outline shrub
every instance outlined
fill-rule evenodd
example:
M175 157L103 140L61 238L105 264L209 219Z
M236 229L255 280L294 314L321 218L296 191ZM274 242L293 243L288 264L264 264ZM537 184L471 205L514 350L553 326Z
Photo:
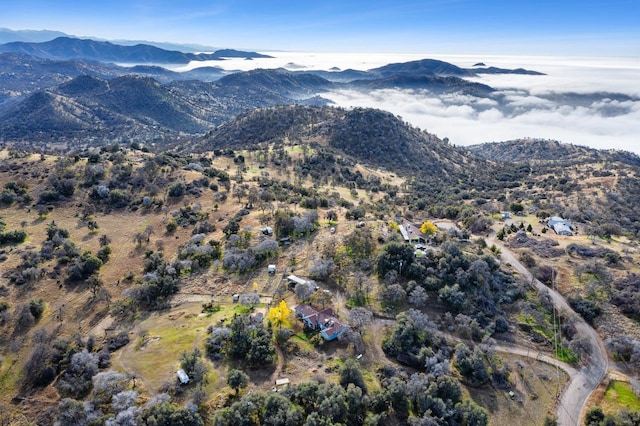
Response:
M44 303L43 299L39 298L40 299L34 299L30 300L29 305L29 309L30 313L34 316L35 321L37 321L41 318L42 314L44 311Z
M0 232L0 245L7 244L18 244L23 242L26 240L27 234L24 230L15 230L14 231L4 232Z
M183 183L179 182L176 182L169 187L168 194L169 197L177 198L182 196L184 195L186 191L186 187Z
M599 315L601 314L601 309L592 300L586 299L578 296L576 297L569 297L568 301L572 308L585 319L588 323L593 324L593 320Z

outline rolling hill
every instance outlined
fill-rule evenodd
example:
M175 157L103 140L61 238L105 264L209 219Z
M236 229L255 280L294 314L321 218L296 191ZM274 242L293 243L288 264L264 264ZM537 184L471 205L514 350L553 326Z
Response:
M505 163L537 161L570 164L606 162L619 162L633 166L640 166L640 157L630 152L615 150L599 150L582 146L560 142L555 140L535 139L521 139L517 140L485 143L466 147L479 155L490 160Z
M86 76L81 76L69 82L46 91L37 92L4 112L0 126L0 132L7 138L29 138L50 140L59 137L103 137L116 134L133 136L137 133L160 133L168 131L175 132L203 132L209 124L206 118L206 109L192 105L190 101L176 92L152 79L134 76L119 77L108 81Z
M424 177L437 177L444 182L456 179L465 171L487 167L486 162L463 148L456 148L433 135L411 126L392 114L381 110L357 108L349 110L331 107L283 106L269 109L257 109L244 114L210 131L201 139L197 139L185 149L200 152L223 148L242 149L256 149L271 143L290 145L309 143L351 157L353 161L397 172L412 173Z

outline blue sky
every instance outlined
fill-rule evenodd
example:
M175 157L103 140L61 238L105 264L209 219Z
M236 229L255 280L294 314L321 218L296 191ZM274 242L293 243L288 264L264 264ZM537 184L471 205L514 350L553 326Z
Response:
M195 43L219 47L246 48L266 50L388 52L409 52L477 54L640 56L640 0L435 0L407 1L355 0L297 1L127 0L85 1L79 0L1 0L0 26L12 29L44 29L57 30L79 36L91 36L109 39L128 39Z

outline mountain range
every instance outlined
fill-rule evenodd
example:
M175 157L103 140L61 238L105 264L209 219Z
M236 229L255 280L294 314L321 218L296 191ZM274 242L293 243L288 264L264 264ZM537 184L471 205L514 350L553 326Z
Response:
M226 49L207 54L198 54L167 50L145 44L125 46L109 42L73 38L64 36L43 42L13 42L0 45L0 140L13 143L39 144L63 140L68 143L86 143L88 136L95 144L112 139L131 138L138 140L170 141L179 135L197 137L240 114L259 108L293 104L320 106L331 105L327 93L341 91L368 94L375 91L402 90L439 98L443 105L459 106L461 101L477 113L493 107L506 116L522 110L523 106L513 102L505 92L469 79L484 73L493 73L540 75L538 71L489 67L480 63L471 68L462 68L435 58L386 65L364 71L349 69L309 70L261 69L245 72L225 70L220 67L205 66L180 73L158 65L162 63L189 63L235 57L250 59L267 57L263 54ZM603 113L615 115L628 106L633 97L617 93L548 93L537 97L575 107L587 106L600 100L615 101L602 103ZM136 63L131 66L121 66L113 63Z
M37 57L47 59L65 60L70 59L83 59L107 62L138 64L142 63L163 64L186 64L192 61L201 61L222 60L226 58L265 58L270 56L252 52L246 52L230 49L219 50L212 53L187 53L179 51L170 51L147 44L140 44L132 46L124 46L105 41L100 41L67 37L60 37L44 42L23 42L19 41L7 43L0 45L0 52L23 53Z
M0 44L15 42L34 42L38 43L50 41L58 37L81 38L60 31L46 30L14 30L7 28L0 28ZM180 43L162 42L143 40L130 40L126 39L110 40L106 40L93 37L85 37L93 40L102 41L109 41L116 44L127 46L131 46L141 44L146 44L168 50L176 50L184 52L193 52L214 51L219 49L206 45L191 43Z
M325 92L342 89L369 91L384 88L404 88L428 90L434 93L462 93L489 97L494 90L488 86L468 81L456 76L439 76L422 68L420 75L404 72L397 75L374 70L366 73L353 73L358 79L350 81L331 81L317 74L299 71L293 72L281 69L228 73L213 67L198 68L184 73L177 73L158 66L142 65L124 67L87 60L55 60L35 57L24 53L1 53L0 61L0 134L4 140L25 140L49 142L62 139L79 141L91 134L93 138L104 139L116 137L144 137L163 138L181 133L198 134L223 123L239 113L260 107L293 104L327 105L329 101L321 96ZM414 64L407 64L409 71Z

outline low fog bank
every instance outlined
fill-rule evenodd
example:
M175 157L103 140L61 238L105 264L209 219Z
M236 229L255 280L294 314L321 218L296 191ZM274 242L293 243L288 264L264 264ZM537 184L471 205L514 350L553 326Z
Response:
M451 143L458 145L468 145L486 142L502 141L527 137L549 139L601 149L615 148L640 153L638 138L640 131L640 101L621 102L608 100L594 102L588 107L563 105L550 100L514 91L502 91L509 114L496 101L464 95L453 95L437 97L421 91L397 90L380 90L367 93L343 90L325 93L320 95L343 107L368 107L384 109L402 117L406 121L441 138L448 137ZM610 111L617 111L615 116Z
M640 73L640 58L588 57L558 57L404 54L266 52L274 58L248 60L231 59L210 64L229 70L249 70L259 68L284 68L291 71L345 69L367 70L391 63L399 63L428 58L443 60L464 68L471 68L478 63L503 68L523 68L541 72L547 75L488 74L469 79L487 85L499 90L492 98L478 98L462 95L436 96L423 91L409 90L377 90L367 93L349 90L332 91L321 95L339 106L346 107L360 106L384 109L401 116L411 124L443 137L458 145L466 145L528 137L555 139L564 142L604 149L614 148L640 153L640 85L637 80ZM176 70L184 70L206 65L200 62Z

